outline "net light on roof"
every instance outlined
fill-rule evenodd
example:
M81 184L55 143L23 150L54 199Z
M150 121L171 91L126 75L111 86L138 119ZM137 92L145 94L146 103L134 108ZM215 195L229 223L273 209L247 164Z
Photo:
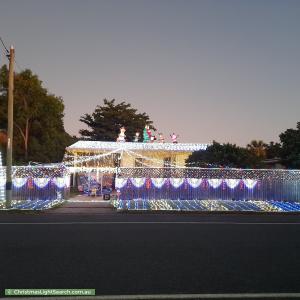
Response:
M147 143L142 143L126 142L122 143L114 142L90 141L78 141L66 149L70 151L75 150L81 151L84 150L112 150L116 149L127 150L145 150L150 151L148 150L159 151L189 151L187 152L194 151L205 150L211 144L205 143Z

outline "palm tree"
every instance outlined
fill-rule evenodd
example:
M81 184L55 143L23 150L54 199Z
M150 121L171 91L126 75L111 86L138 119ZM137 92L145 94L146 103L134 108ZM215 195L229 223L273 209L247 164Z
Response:
M261 140L252 140L250 144L247 145L247 149L253 153L253 154L262 159L266 157L266 147L267 145Z

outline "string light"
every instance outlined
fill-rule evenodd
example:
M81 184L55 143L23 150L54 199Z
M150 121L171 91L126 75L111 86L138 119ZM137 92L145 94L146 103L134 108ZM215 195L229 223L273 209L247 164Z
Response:
M95 155L82 156L78 155L71 155L65 154L64 159L64 165L67 166L74 166L80 164L81 164L92 161L94 160L94 161L105 158L109 158L110 159L113 154L118 153L122 151L122 148L118 147L118 148L112 151ZM70 161L69 161L65 159L70 159L69 158L74 159ZM70 147L66 149L68 150ZM53 164L54 166L56 165L54 164Z
M2 165L2 154L0 150L0 201L4 201L5 199L5 187L6 179L4 167Z
M68 174L69 174L69 170L62 164L56 164L56 165L28 166L23 166L13 167L13 177L22 178L29 178L27 177L36 178L46 178L63 177Z
M130 168L126 167L121 167L120 169L122 177L133 178L139 177L154 178L168 178L172 177L177 178L185 178L228 179L236 179L273 180L296 181L300 181L300 170L291 170L269 169L238 169L230 168L232 169L212 168L187 168L173 168L153 167L149 168L139 167Z
M196 188L198 188L202 182L202 179L200 178L189 178L188 181L191 187Z
M142 161L140 162L143 166L150 167L161 167L164 163L163 159L157 159L153 157L148 157L130 150L126 150L126 152L130 157L134 158L138 157L144 160L148 161L152 163L152 165L150 165ZM168 166L173 168L177 168L196 167L200 167L196 165L199 163L197 162L192 162L183 164L175 163L168 162ZM210 168L212 167L216 167L215 165L209 164L207 162L206 166Z
M132 151L133 150L160 151L179 152L190 152L202 150L206 150L206 148L211 144L191 144L187 143L185 144L181 143L179 144L167 143L169 144L161 143L134 143L130 142L126 143L106 142L85 141L79 141L72 145L65 150L72 152L76 151L80 152L93 151L105 151L115 149L114 151L103 154L98 155L80 156L65 154L65 160L69 158L79 160L76 162L80 163L87 162L96 159L101 159L105 156L109 156L113 153L124 152L132 157L136 156L144 159L144 160L151 161L152 165L148 165L147 163L139 162L143 165L147 167L160 166L163 164L163 160L148 157ZM183 164L175 164L169 163L170 167L175 167L198 166L198 162L190 162ZM204 163L208 167L223 167L207 163ZM74 162L66 162L68 165Z
M289 211L300 212L300 203L294 202L267 201L260 201L250 200L246 201L240 200L194 200L190 201L182 200L173 200L169 199L153 200L144 201L141 199L137 199L133 200L114 200L110 203L118 210L156 210L179 211L253 211L260 212L264 211L271 212L291 212Z
M219 187L222 183L222 180L220 179L208 179L208 181L209 185L213 187L215 189Z
M26 177L16 177L14 178L13 179L13 185L14 187L19 188L23 187L26 183L28 178Z
M133 158L134 158L138 157L142 159L141 163L143 166L150 167L162 167L162 166L164 162L162 159L157 159L152 157L148 157L132 151L130 150L126 150L126 153ZM169 162L168 165L170 167L176 167L176 165ZM144 160L148 161L152 163L152 165L147 164L142 160Z
M144 185L146 178L132 178L131 181L135 187L139 188L140 187Z
M169 181L170 179L170 184L175 188L179 188L184 182L184 178L170 178Z
M13 169L12 191L13 195L12 208L23 209L43 209L50 208L58 202L61 202L68 197L70 185L70 171L63 165L55 164L57 165L19 166L14 166ZM4 168L0 166L0 194L5 185L5 175ZM5 208L3 202L0 206L2 210Z
M248 189L253 189L257 183L257 180L247 179L240 180L238 179L224 179L226 180L218 179L210 179L188 178L150 178L151 183L157 188L161 188L169 182L170 182L171 186L176 189L180 187L186 181L193 189L197 189L205 179L209 185L214 189L219 188L223 182L231 189L235 189L241 181L243 182ZM141 188L146 182L146 178L131 178L117 177L116 180L116 187L121 189L130 183L137 188Z
M172 177L126 177L122 176L116 178L115 185L118 190L118 197L123 200L142 199L146 201L156 199L171 199L194 200L207 199L211 200L216 198L226 200L230 199L247 200L249 199L267 201L271 200L282 201L300 201L300 196L299 181L293 181L273 180L265 179L261 180L245 178L244 179L228 178L224 179L216 178L192 178L188 177L184 178Z
M229 188L233 189L237 187L240 181L239 179L225 179L226 184ZM248 188L248 185L247 186Z
M125 151L128 150L143 150L147 151L156 150L171 151L188 152L192 152L201 150L205 150L211 144L207 143L148 143L129 142L121 143L111 142L95 141L78 141L65 149L68 151L76 151L99 150L112 150L121 149Z
M247 187L252 189L253 188L254 188L257 183L257 180L248 179L244 179L243 181L244 183Z
M34 182L37 186L38 187L41 189L45 187L50 181L50 179L48 178L34 178L34 180L33 178Z

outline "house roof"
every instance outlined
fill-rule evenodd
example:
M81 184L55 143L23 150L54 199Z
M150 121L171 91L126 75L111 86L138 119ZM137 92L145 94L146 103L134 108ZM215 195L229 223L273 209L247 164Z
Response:
M157 151L170 151L187 152L191 152L201 150L205 150L211 144L205 143L161 143L155 142L157 143L120 142L93 141L78 141L65 149L68 151L87 151L110 150L134 150Z

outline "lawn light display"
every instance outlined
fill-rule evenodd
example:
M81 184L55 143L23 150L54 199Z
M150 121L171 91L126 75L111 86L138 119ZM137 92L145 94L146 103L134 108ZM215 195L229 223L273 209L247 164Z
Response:
M176 168L120 168L120 174L116 179L116 187L120 192L119 199L124 200L142 199L147 200L169 199L172 200L217 200L232 200L289 201L300 202L300 171L290 170L258 170L228 169Z
M184 211L218 211L225 212L223 211L256 212L300 212L300 203L284 201L270 201L250 200L246 201L242 200L191 200L172 200L168 199L152 200L135 199L133 200L112 200L112 205L119 210L150 210Z

